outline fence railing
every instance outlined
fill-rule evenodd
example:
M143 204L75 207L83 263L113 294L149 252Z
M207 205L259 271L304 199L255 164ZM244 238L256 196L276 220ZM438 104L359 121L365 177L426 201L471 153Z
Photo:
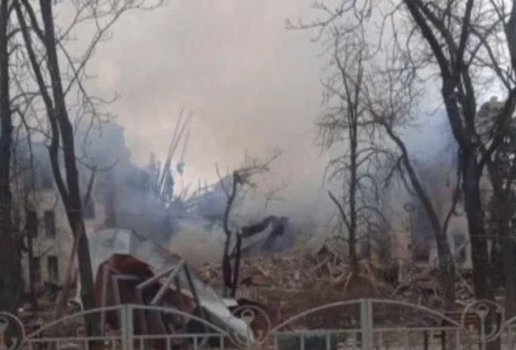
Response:
M272 325L265 311L255 306L245 306L234 311L248 326L248 334L236 334L207 320L171 308L136 305L122 305L85 311L70 315L44 325L27 335L26 328L16 316L0 311L0 350L64 350L68 349L103 350L126 350L227 349L324 350L360 349L365 350L383 350L420 349L424 350L451 349L481 350L492 349L516 349L516 317L506 320L500 307L488 301L476 301L467 306L458 320L439 311L401 301L382 299L359 299L328 304L302 312L276 325ZM83 320L85 316L97 314L103 325L100 336L87 336ZM186 327L175 326L180 319L182 324L195 325ZM223 319L216 324L224 324ZM157 327L163 331L156 332ZM142 313L148 316L141 318ZM142 324L143 320L150 324Z

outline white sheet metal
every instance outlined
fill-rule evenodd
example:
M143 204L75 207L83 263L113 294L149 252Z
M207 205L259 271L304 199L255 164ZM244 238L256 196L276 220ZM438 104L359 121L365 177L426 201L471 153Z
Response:
M92 266L95 276L100 266L114 255L129 255L149 265L154 274L158 274L179 264L182 259L178 256L146 239L130 229L103 229L87 235L88 237ZM213 320L221 326L244 337L250 335L249 328L245 322L233 316L220 297L211 287L203 283L195 274L191 273L192 282L197 293L201 304L210 315ZM180 271L178 275L183 286L187 286L187 279L184 271ZM81 288L79 279L77 285L77 293L74 300L82 306L80 299L80 294Z

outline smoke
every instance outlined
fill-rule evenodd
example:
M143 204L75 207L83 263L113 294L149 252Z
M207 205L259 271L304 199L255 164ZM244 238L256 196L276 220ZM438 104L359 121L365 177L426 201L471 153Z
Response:
M107 221L102 225L130 228L186 258L191 263L196 264L206 261L217 262L220 258L225 238L221 225L227 198L226 190L230 188L232 178L229 174L213 184L192 184L188 195L171 203L165 204L152 189L159 174L156 168L156 160L150 160L148 165L141 166L134 163L125 139L124 128L116 123L108 123L97 129L79 128L76 133L76 146L82 187L85 191L93 169L97 169L94 195L95 202L111 208L112 222ZM296 244L306 241L311 237L329 233L332 229L327 224L328 217L335 209L325 190L333 185L312 181L311 186L306 186L304 191L289 192L288 199L267 202L264 191L249 191L245 197L239 197L231 214L233 224L239 227L258 222L269 215L284 216L289 219L286 231L268 251L273 252L293 248ZM423 181L429 190L446 189L452 179L456 158L455 146L444 111L434 114L433 123L425 125L424 133L417 130L411 131L406 140ZM33 143L32 150L39 184L51 176L46 146L41 143ZM397 187L392 189L390 206L396 208L389 216L394 220L396 215L407 215L402 208L405 203L411 201L417 203L417 199L410 197L403 188ZM176 197L183 187L180 173L172 171ZM270 231L270 227L249 241L249 245L266 241ZM415 223L421 223L416 232L425 238L425 215L419 215ZM267 180L269 174L265 174L257 180L257 187L263 189L271 185ZM439 201L441 192L434 191L431 195ZM172 159L172 169L179 162ZM271 167L271 174L274 178L274 163ZM26 144L22 149L28 153ZM282 163L281 156L276 162Z
M446 111L439 110L430 115L424 115L419 118L424 128L414 128L407 139L407 146L411 153L419 178L430 197L439 216L443 221L450 208L451 197L456 185L458 146L451 131ZM411 216L414 238L422 240L431 240L433 236L429 220L418 198L408 195L403 199L412 205L414 209ZM466 230L465 222L458 220L451 220L450 230Z
M130 228L177 253L188 258L191 262L214 261L220 256L225 238L221 225L232 180L231 173L213 184L183 184L182 175L174 170L179 160L172 159L170 175L173 181L174 200L166 202L157 194L155 186L160 175L159 164L152 155L148 165L141 166L134 163L125 141L124 128L116 123L108 123L97 129L79 128L76 133L76 145L83 189L95 167L96 175L94 197L96 202L103 203L108 217L103 226L112 227ZM266 181L268 173L256 178L256 189L245 193L240 193L231 211L231 224L236 228L262 221L267 215L285 216L290 219L284 234L277 239L269 251L273 252L291 248L302 238L315 232L317 228L315 217L316 200L309 205L298 205L294 202L282 200L267 202L264 191L271 184ZM270 232L270 227L254 237L250 244L266 240ZM189 186L189 191L183 191ZM299 198L299 203L304 202Z

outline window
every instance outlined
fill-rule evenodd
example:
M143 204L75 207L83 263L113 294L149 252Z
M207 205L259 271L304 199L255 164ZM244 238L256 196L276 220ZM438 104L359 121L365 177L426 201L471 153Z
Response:
M31 265L29 267L29 271L30 277L28 278L32 279L32 282L34 286L39 286L41 283L41 268L40 259L37 257L33 257L31 261Z
M457 263L464 263L466 260L466 236L463 234L454 234L453 237L453 243L455 259Z
M47 273L49 282L54 283L59 283L59 273L58 260L57 256L48 256L47 259Z
M50 237L54 237L56 235L55 214L53 210L46 210L44 213L44 220L46 235Z
M33 210L28 209L26 212L26 224L27 234L31 236L29 237L36 238L38 234L38 220L36 212Z

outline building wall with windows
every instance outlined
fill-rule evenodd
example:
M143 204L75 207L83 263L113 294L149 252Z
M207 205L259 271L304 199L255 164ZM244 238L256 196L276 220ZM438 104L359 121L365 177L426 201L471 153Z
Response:
M420 267L431 266L436 266L438 254L434 238L426 240L421 240L414 244L413 240L413 236L418 234L411 231L416 231L418 228L410 225L410 215L407 213L405 218L401 220L396 226L395 234L396 238L396 245L395 256L402 261L409 264L413 263ZM448 241L452 254L454 254L458 269L472 269L471 248L469 241L466 218L462 216L456 216L450 220L450 225L448 231Z
M456 211L458 215L453 215L450 221L447 233L450 249L455 256L455 260L459 269L472 269L471 248L469 238L468 227L461 197ZM495 119L502 110L504 106L505 102L493 97L479 108L476 126L482 142L489 144L489 134L494 124ZM448 177L445 182L433 187L431 196L437 209L438 209L442 223L448 212L451 195L455 185L455 180L450 181L450 179L455 179L454 169L446 175ZM410 223L410 215L406 213L406 218L404 223L397 226L405 226L405 229L401 229L397 231L399 246L404 247L411 247L408 249L399 249L402 254L397 255L411 260L412 248L412 234L419 236L424 236L420 231L425 228ZM427 241L425 249L426 249L425 259L421 259L417 263L421 265L437 262L437 249L433 238ZM486 168L483 175L480 180L480 185L481 195L485 202L483 204L486 210L492 189ZM440 168L437 174L444 174Z
M31 208L26 215L26 222L35 221L31 239L33 255L33 273L36 289L40 289L47 283L61 285L65 280L69 264L70 256L73 246L73 238L64 207L58 193L52 189L45 189L38 192ZM85 227L87 232L104 227L105 215L104 205L93 198L89 205L84 208ZM26 251L22 258L22 264L26 291L29 287L29 255ZM34 218L27 220L29 215ZM25 244L27 248L28 237Z

